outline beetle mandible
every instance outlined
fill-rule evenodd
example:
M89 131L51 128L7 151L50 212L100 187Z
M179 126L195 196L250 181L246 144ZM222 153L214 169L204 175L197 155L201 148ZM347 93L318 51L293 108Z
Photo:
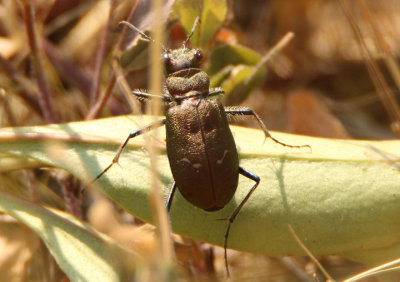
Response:
M227 274L229 277L229 271L227 257L227 248L230 229L241 209L261 182L258 176L246 170L239 165L239 160L235 142L228 123L228 116L252 116L258 123L266 137L281 145L294 148L309 147L308 145L296 146L284 144L271 136L267 128L257 114L247 107L223 107L221 103L217 98L225 92L220 88L210 88L209 76L199 68L203 55L199 49L187 47L188 42L196 27L199 20L197 18L192 30L183 44L182 48L170 50L163 47L163 58L167 77L165 82L166 92L162 96L149 94L139 91L132 91L133 95L141 99L159 98L166 102L166 117L131 133L120 147L111 164L102 171L94 180L98 179L112 167L117 162L122 151L130 139L154 129L166 125L166 147L171 170L174 180L166 205L169 212L177 188L186 200L195 206L207 211L216 211L225 207L234 195L238 185L239 174L254 181L254 184L244 198L227 219L228 223L224 238L224 255ZM128 22L120 22L129 26L149 41L153 41L151 37L145 34Z

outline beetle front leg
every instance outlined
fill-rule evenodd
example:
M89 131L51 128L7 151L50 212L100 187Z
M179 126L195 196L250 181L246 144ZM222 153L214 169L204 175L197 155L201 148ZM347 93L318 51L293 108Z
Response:
M159 127L166 124L165 123L166 119L164 119L154 122L147 126L141 129L135 131L129 134L129 135L124 142L125 143L122 143L112 161L103 171L92 180L92 183L99 179L102 175L103 175L116 163L118 163L119 158L123 150L126 146L128 144L129 140L133 138L149 131Z
M260 179L258 176L251 173L245 170L241 167L239 165L239 173L244 176L256 182L241 202L237 208L236 206L236 208L228 219L228 226L226 230L224 238L225 238L224 245L224 253L225 265L228 278L230 276L228 262L227 255L227 251L228 239L231 226L231 225L234 221L242 208L247 201L258 186L260 181Z
M254 111L249 108L245 107L225 107L225 113L229 116L239 115L246 116L253 116L256 120L263 131L265 135L266 138L271 138L274 142L283 146L294 148L300 148L307 147L311 149L311 145L291 145L281 142L273 137L269 132L267 128L261 119Z
M213 88L209 89L209 93L207 97L214 97L222 95L224 95L224 93L223 89L218 87L219 88Z
M145 100L157 99L162 101L163 102L171 102L172 100L170 96L165 94L161 96L160 95L156 95L143 92L139 90L135 90L131 92L134 96L138 98L138 99Z

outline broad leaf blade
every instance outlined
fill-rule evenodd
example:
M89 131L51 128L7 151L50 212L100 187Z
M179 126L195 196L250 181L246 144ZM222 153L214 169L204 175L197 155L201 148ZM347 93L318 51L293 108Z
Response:
M289 231L288 224L292 225L298 236L315 255L338 254L360 258L357 254L370 254L369 261L379 262L384 258L390 259L399 255L394 246L400 245L397 231L400 227L400 175L398 165L400 158L400 141L372 141L338 140L291 135L273 132L274 137L286 143L294 145L309 144L313 150L283 147L268 140L263 144L264 137L261 131L235 127L231 127L240 153L242 167L261 177L260 185L240 213L232 227L229 239L229 247L241 250L276 256L303 253ZM153 118L120 117L94 121L18 129L4 129L0 131L0 151L20 157L28 156L47 165L65 168L75 175L88 182L110 163L119 145L134 129L148 124ZM116 165L97 182L102 191L128 211L146 221L152 221L147 195L152 182L149 158L143 147L143 138L139 136L132 141L120 159L120 166ZM228 217L254 183L240 176L240 183L232 201L223 209L217 212L205 212L189 204L178 192L172 205L171 216L172 226L175 232L219 245L223 244L226 222L217 219ZM164 187L164 195L168 193L167 187L172 181L167 157L163 149L159 161L160 174ZM26 132L47 132L47 138L25 138ZM164 142L161 128L158 143L163 148ZM18 132L18 138L9 137Z
M244 65L236 65L232 70L229 77L226 78L220 85L223 89L225 93L222 99L223 105L237 105L244 101L248 96L253 89L260 84L266 73L265 68L261 68L261 69L257 71L256 67ZM253 78L249 79L254 70L256 73Z
M25 224L35 231L42 239L50 251L60 267L68 276L73 281L120 281L128 278L132 275L133 265L139 258L131 252L122 248L116 243L93 230L89 227L66 213L37 206L31 203L8 195L0 192L0 211L9 214Z
M199 44L203 49L207 48L209 43L214 36L221 27L225 20L228 11L227 6L226 0L203 0L203 7L201 15L202 24L201 27L201 38Z
M206 72L212 76L228 65L244 65L255 66L261 61L261 56L254 51L244 46L236 44L222 44L217 47L211 52L208 64L206 66Z

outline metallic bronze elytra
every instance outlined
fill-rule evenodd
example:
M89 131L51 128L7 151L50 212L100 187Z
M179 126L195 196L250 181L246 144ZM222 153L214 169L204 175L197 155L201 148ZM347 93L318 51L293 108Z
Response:
M235 193L238 182L238 176L239 160L234 140L228 125L228 121L222 105L218 100L201 98L190 98L183 100L180 104L168 109L166 116L166 126L167 152L171 169L176 185L183 196L194 205L208 211L215 211L224 207Z
M293 146L282 143L271 136L263 122L251 109L243 107L223 107L220 101L214 98L224 93L220 88L210 89L209 75L200 69L202 54L200 50L186 46L197 25L197 19L193 28L182 48L173 50L168 50L162 46L164 53L163 57L167 76L165 84L167 92L160 96L136 91L132 93L137 97L142 99L157 98L162 99L166 104L166 118L155 122L131 133L120 147L111 164L100 173L95 179L99 178L117 162L122 151L130 139L163 125L166 125L166 137L167 153L174 181L167 202L167 208L169 212L177 188L186 200L195 206L207 211L216 211L224 208L232 198L238 186L238 179L240 174L256 182L245 197L235 209L229 218L224 241L224 252L227 275L229 276L229 272L226 249L231 225L244 205L258 186L260 178L239 166L238 155L234 139L229 127L227 116L242 115L251 115L257 120L266 137L284 146L300 148L306 146ZM149 40L154 41L129 23L124 22Z

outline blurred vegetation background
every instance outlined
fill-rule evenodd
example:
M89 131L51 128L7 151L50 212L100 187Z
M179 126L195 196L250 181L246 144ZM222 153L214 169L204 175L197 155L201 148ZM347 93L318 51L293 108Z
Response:
M258 113L269 129L329 138L390 139L398 138L400 134L400 116L399 105L400 73L398 65L400 50L400 2L396 0L368 1L331 0L320 1L302 0L292 1L237 0L226 2L226 14L223 9L214 10L216 17L202 22L203 39L195 36L191 43L205 51L204 69L209 73L213 86L222 86L228 94L223 98L226 105L246 105ZM151 30L154 21L165 21L167 48L178 48L193 24L193 18L185 18L196 5L206 5L207 1L166 1L162 19L153 18L148 1L124 0L45 0L29 1L1 0L0 5L0 121L2 127L8 127L70 122L131 113L144 114L144 104L130 104L128 86L132 89L148 89L147 44L139 41L137 34L117 24L122 20L128 20L144 31ZM147 232L140 221L125 213L97 194L89 199L82 199L80 182L60 170L36 170L3 171L0 176L0 190L34 202L38 201L66 210L127 246L134 235L144 254L152 249L153 232ZM0 219L0 277L8 278L12 281L37 280L59 281L65 278L37 236L31 231L8 216L2 215ZM307 257L277 259L231 251L230 258L235 277L250 280L296 281L301 280L324 279L315 264ZM185 238L177 238L177 254L184 277L189 280L194 277L210 279L224 273L222 249ZM332 276L339 279L356 274L367 267L333 256L319 258ZM262 66L257 65L265 54L289 31L294 32L295 37ZM237 120L240 125L257 126L249 121ZM253 78L249 74L252 70L257 70Z

